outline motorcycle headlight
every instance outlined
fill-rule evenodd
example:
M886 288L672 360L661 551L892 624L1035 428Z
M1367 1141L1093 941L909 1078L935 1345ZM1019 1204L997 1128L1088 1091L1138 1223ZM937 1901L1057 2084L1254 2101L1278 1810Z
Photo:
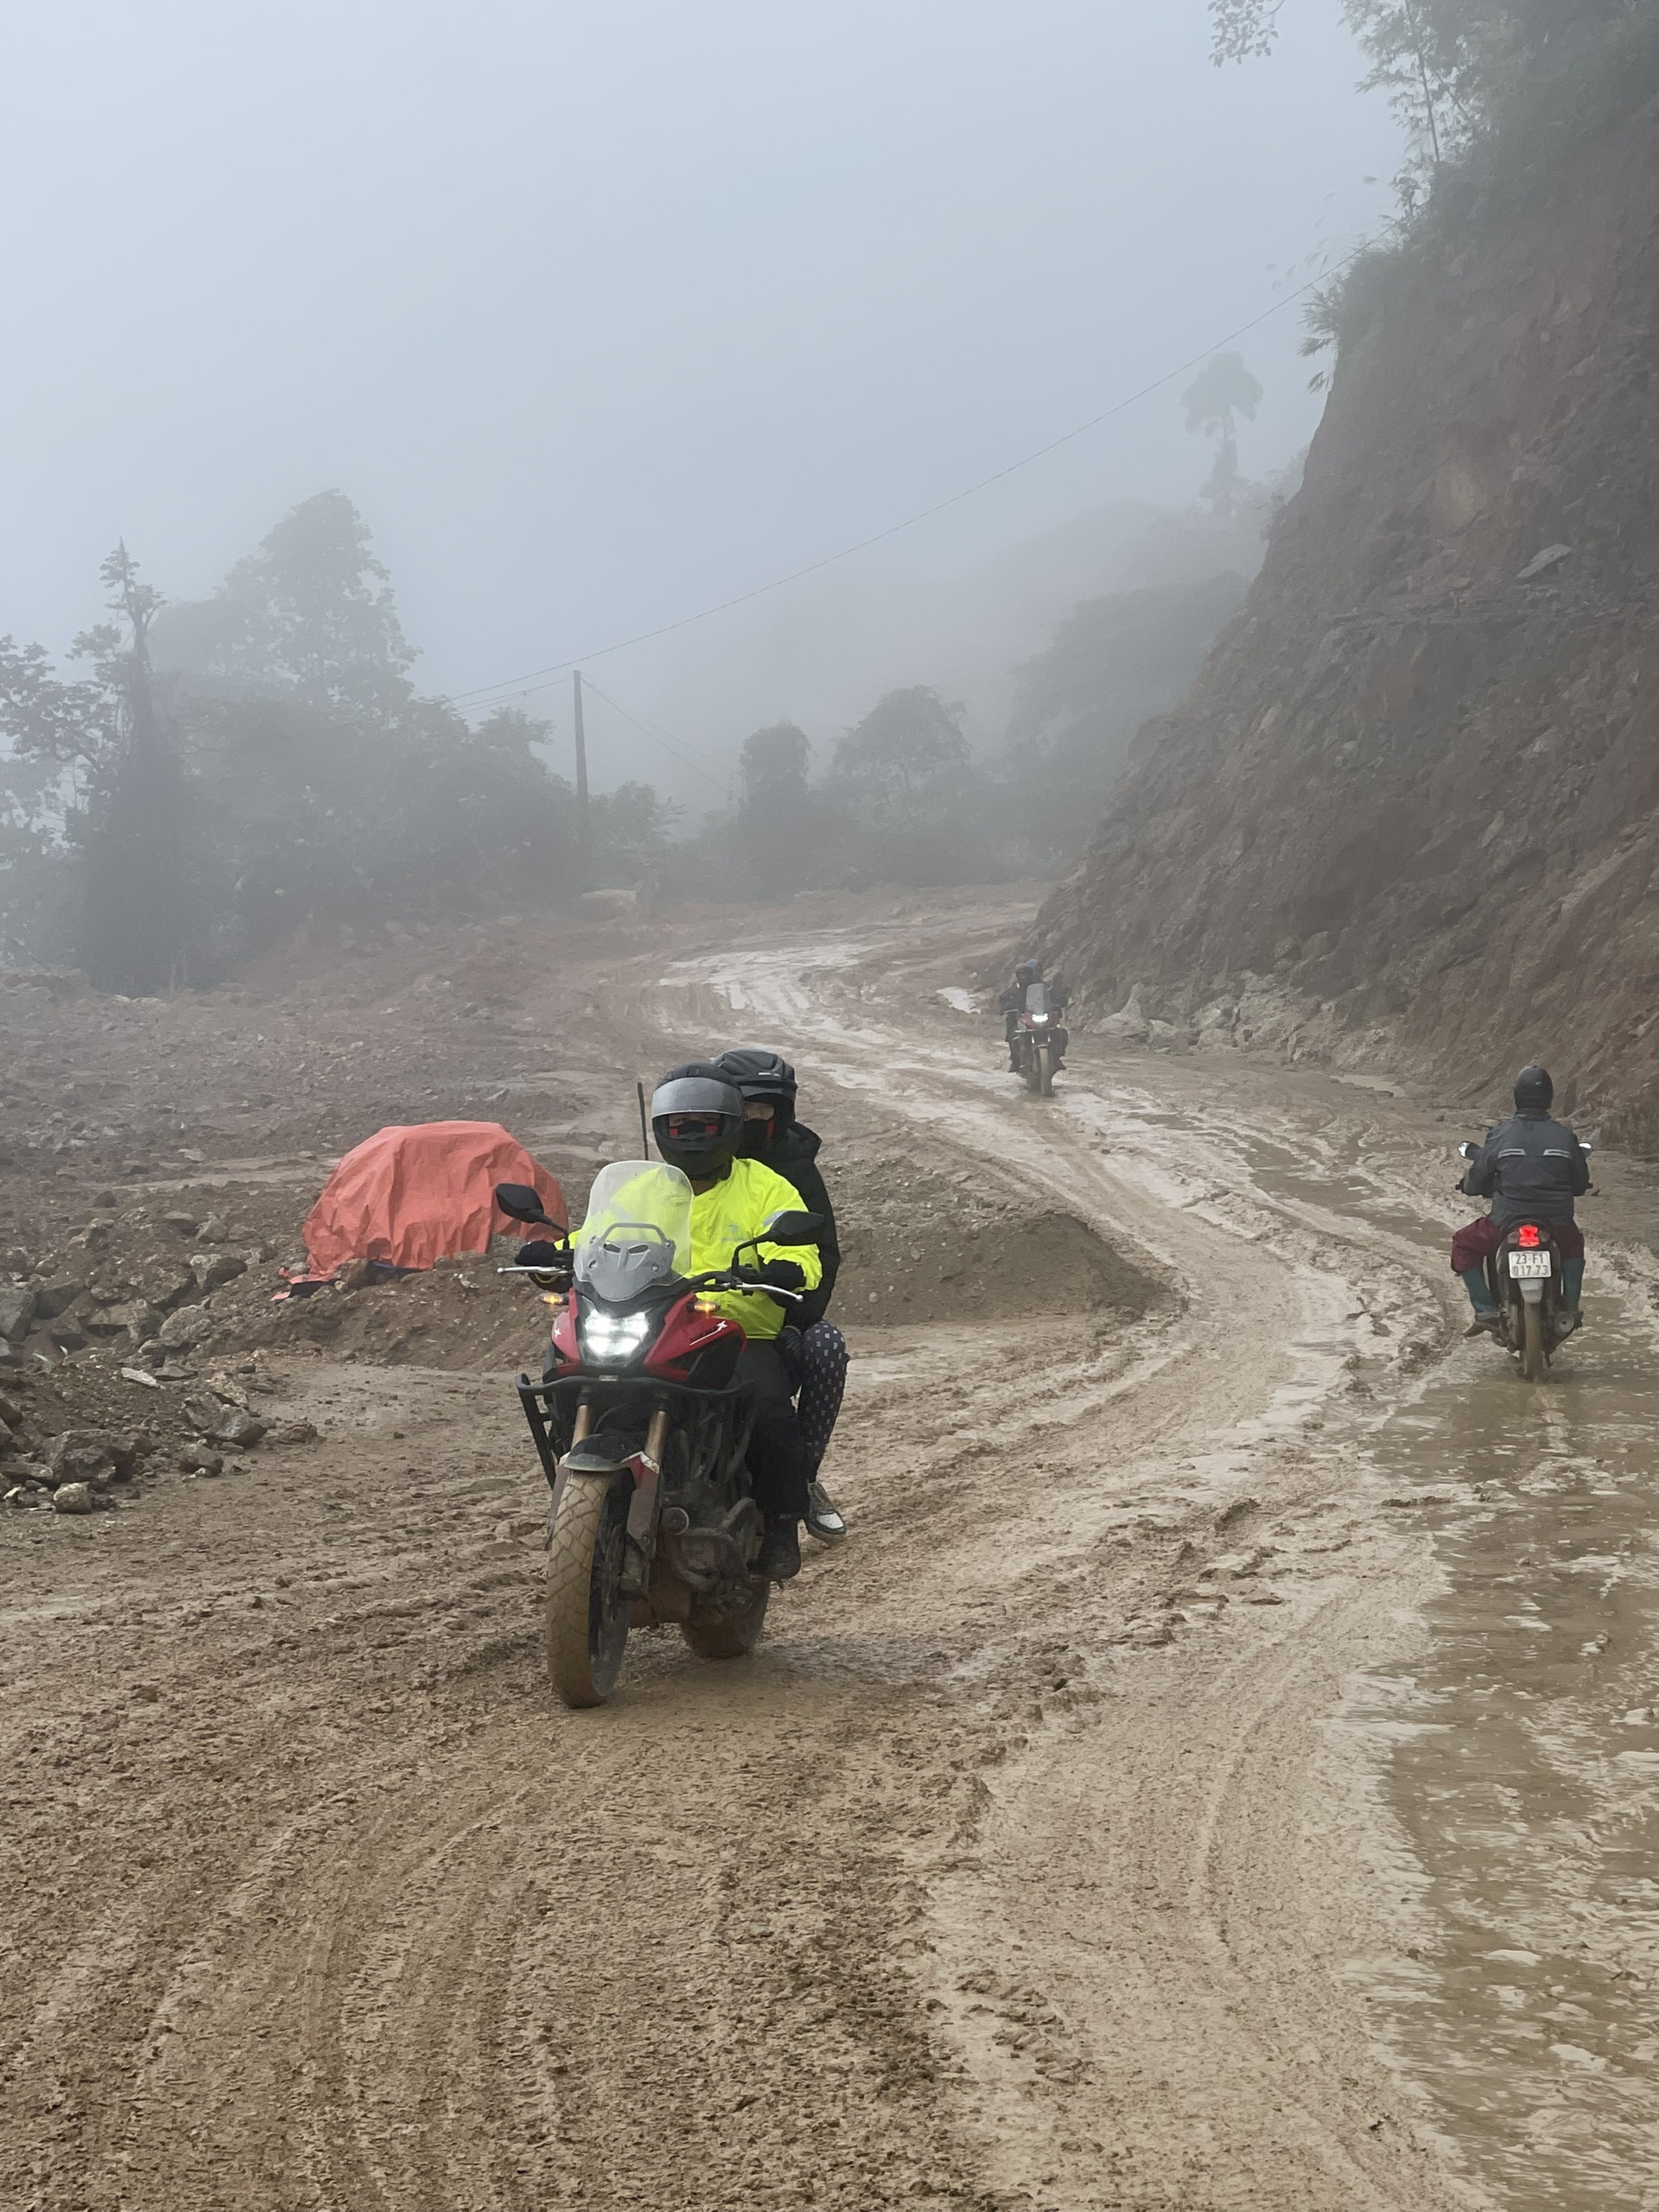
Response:
M639 1352L652 1334L652 1319L648 1313L617 1315L584 1309L580 1319L579 1338L583 1362L595 1365L624 1364Z
M1033 1015L1032 1019L1034 1025L1046 1025L1049 1020L1049 1015L1040 1014Z

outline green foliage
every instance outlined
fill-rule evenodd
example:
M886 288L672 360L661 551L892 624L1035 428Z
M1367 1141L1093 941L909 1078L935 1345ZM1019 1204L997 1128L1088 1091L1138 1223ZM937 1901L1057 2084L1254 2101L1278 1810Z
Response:
M1550 183L1592 138L1659 91L1659 0L1341 0L1343 13L1370 65L1363 86L1385 92L1405 132L1408 158L1396 182L1403 220L1393 253L1406 258L1476 236L1485 216ZM1384 312L1391 289L1376 251L1365 253L1317 297L1309 318L1310 350L1349 341ZM1266 54L1275 38L1279 0L1209 0L1217 64Z
M739 756L740 806L746 819L757 825L792 821L808 804L808 776L811 749L810 740L796 725L785 721L754 731L745 740Z
M1242 489L1236 429L1238 416L1253 422L1264 393L1262 388L1237 352L1226 352L1213 356L1183 397L1188 432L1201 430L1219 441L1211 474L1202 493L1219 516L1231 515Z
M295 510L207 602L164 610L122 550L105 569L118 616L74 641L94 671L88 681L62 682L39 648L0 643L0 944L11 957L62 958L79 950L96 981L133 991L210 980L308 923L370 928L385 920L436 919L559 900L580 887L575 793L545 764L550 726L505 709L475 729L444 702L419 696L405 673L414 658L363 519L341 495L329 492ZM632 784L593 799L595 879L601 883L639 884L659 870L674 814L647 785Z
M874 828L914 830L931 814L936 817L961 793L969 755L961 728L962 706L944 703L931 687L916 686L890 691L836 744L829 779L833 795L854 818Z
M289 696L320 712L372 715L383 721L408 708L415 695L406 675L416 657L403 634L386 571L373 552L369 530L349 499L328 490L296 506L264 540L259 552L238 563L212 601L175 609L157 628L157 661L184 672L200 688Z

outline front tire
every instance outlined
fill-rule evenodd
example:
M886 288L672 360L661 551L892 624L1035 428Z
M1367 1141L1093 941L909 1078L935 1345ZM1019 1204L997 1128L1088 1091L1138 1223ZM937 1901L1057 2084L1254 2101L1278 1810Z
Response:
M1523 1338L1522 1350L1522 1368L1524 1379L1531 1384L1542 1381L1545 1369L1541 1302L1526 1302L1523 1306Z
M548 1670L555 1690L567 1706L579 1709L600 1705L609 1697L620 1673L631 1618L632 1603L620 1590L626 1544L626 1520L633 1484L623 1473L607 1481L591 1477L566 1476L551 1534L545 1598L545 1644Z
M696 1656L708 1661L730 1661L747 1656L754 1647L762 1634L772 1586L766 1581L752 1580L747 1605L740 1613L722 1612L701 1621L694 1618L681 1625L684 1642Z
M1037 1088L1039 1095L1045 1097L1052 1097L1052 1057L1051 1048L1046 1046L1039 1047L1035 1055L1038 1077Z

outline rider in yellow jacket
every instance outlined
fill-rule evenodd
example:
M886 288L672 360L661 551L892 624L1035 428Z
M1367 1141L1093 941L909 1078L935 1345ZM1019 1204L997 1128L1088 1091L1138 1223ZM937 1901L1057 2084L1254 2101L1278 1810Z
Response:
M817 1287L823 1264L815 1246L784 1247L766 1243L762 1233L770 1217L801 1209L794 1188L758 1160L736 1157L744 1122L742 1096L714 1065L694 1061L671 1071L652 1095L652 1134L663 1160L686 1174L693 1191L690 1273L728 1268L735 1246L760 1236L757 1265L764 1278L779 1290L800 1292ZM743 1326L747 1338L736 1376L753 1389L756 1416L747 1462L767 1529L755 1572L781 1581L800 1571L799 1522L807 1509L811 1465L792 1402L791 1381L775 1343L790 1305L756 1291L715 1294L720 1309Z

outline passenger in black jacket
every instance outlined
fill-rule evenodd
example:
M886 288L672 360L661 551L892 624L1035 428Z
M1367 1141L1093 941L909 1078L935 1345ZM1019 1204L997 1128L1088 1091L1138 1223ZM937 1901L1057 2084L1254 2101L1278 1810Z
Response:
M1530 1221L1549 1228L1562 1255L1564 1301L1570 1327L1579 1326L1585 1264L1583 1236L1575 1222L1575 1199L1589 1190L1589 1159L1572 1128L1550 1116L1554 1083L1546 1069L1531 1065L1522 1071L1514 1084L1515 1117L1491 1130L1458 1186L1467 1195L1492 1199L1491 1213L1460 1229L1453 1238L1452 1265L1467 1288L1478 1328L1493 1326L1498 1317L1484 1274L1484 1262L1510 1229Z
M817 1471L829 1445L844 1392L849 1352L843 1335L826 1317L841 1260L832 1205L817 1161L822 1140L794 1118L798 1089L794 1069L780 1056L762 1047L728 1049L715 1063L745 1097L746 1127L741 1151L760 1160L794 1186L805 1209L822 1215L824 1225L817 1240L823 1268L821 1284L796 1306L779 1343L785 1357L794 1362L798 1384L798 1420L814 1467L806 1523L809 1533L827 1544L844 1538L848 1525L818 1478Z

